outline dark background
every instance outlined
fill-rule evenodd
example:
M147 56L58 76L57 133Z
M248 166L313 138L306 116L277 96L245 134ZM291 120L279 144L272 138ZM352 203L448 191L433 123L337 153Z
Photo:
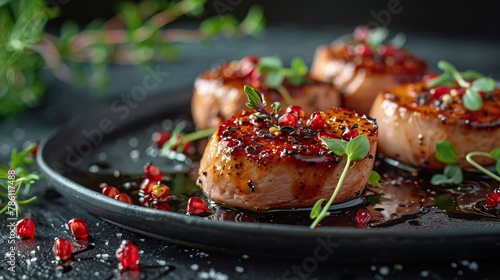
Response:
M395 5L400 12L392 15L387 26L394 31L420 32L458 36L482 38L490 40L500 41L500 28L499 3L495 1L443 1L421 0L391 0L375 1L371 0L337 1L314 0L310 1L293 0L283 1L273 1L259 0L255 1L241 0L207 0L205 15L217 15L227 3L235 7L230 11L242 19L251 5L257 4L263 7L267 21L270 26L286 24L305 27L324 26L330 26L350 27L370 22L380 15L382 23L388 20L387 13L381 10L388 11L388 5ZM107 18L115 14L118 1L89 0L85 1L69 0L50 0L61 4L62 13L60 17L51 21L50 25L57 27L62 21L70 19L84 25L96 18Z

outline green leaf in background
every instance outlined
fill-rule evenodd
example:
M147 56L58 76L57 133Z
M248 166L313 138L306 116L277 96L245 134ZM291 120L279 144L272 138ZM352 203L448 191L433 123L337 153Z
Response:
M458 157L456 151L452 145L449 141L442 141L444 142L439 142L435 144L436 153L436 157L440 162L447 163L452 164L450 163L455 163L458 161Z
M285 75L278 71L271 71L266 74L266 83L269 87L274 88L280 87L282 84L285 78Z
M402 48L406 42L407 39L405 34L403 33L398 33L389 41L389 45L390 44L396 48Z
M471 86L470 89L477 92L481 91L486 92L490 92L494 90L496 86L495 80L491 79L493 78L484 77L480 77L473 81Z
M307 75L308 71L308 69L307 65L303 59L299 57L294 57L291 62L291 69L294 74L299 76L303 76Z
M378 27L371 30L367 39L367 43L373 48L375 49L380 45L382 44L384 40L388 37L389 33L388 29L384 27Z

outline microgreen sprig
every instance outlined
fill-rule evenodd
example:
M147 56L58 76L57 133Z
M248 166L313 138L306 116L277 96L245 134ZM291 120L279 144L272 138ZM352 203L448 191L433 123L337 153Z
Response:
M389 35L389 31L387 28L381 27L376 27L378 28L374 28L370 31L366 40L366 42L372 49L376 49L382 45L383 45L385 40L387 39ZM398 33L386 44L390 44L396 48L402 48L406 41L406 36L402 33Z
M179 122L175 127L171 134L169 140L163 144L160 151L160 155L169 158L178 153L183 153L184 146L188 143L197 140L203 139L211 136L215 132L215 128L211 128L202 130L198 130L190 133L184 133L185 123Z
M435 185L448 184L452 183L455 184L460 184L463 180L463 173L458 163L458 156L455 149L449 141L437 142L435 146L436 150L436 158L441 162L448 163L444 170L443 174L435 174L431 179L431 183ZM466 157L467 162L477 169L494 179L500 182L500 147L498 147L489 152L474 151L467 154ZM496 161L496 170L499 175L493 173L472 159L477 156L480 156L492 158Z
M490 152L491 153L475 151L477 152L471 152L466 155L466 160L473 166L482 172L494 179L500 182L500 151L500 147L494 149ZM496 162L496 171L499 175L497 175L491 172L473 160L472 157L476 157L474 156L479 156L488 157L494 159Z
M345 157L346 162L344 170L342 172L336 187L330 198L325 205L321 208L322 204L326 199L323 198L318 200L313 207L310 213L310 218L314 220L310 227L313 230L319 223L322 220L329 214L328 210L335 199L342 186L344 180L349 169L352 168L351 163L360 161L366 157L369 151L370 147L369 141L366 137L361 135L353 139L348 142L341 139L337 139L321 138L324 145L336 155L339 156ZM380 186L377 179L381 177L373 171L370 175L370 184L377 186Z
M494 90L496 86L495 80L489 77L487 77L475 71L471 70L460 72L449 62L442 60L438 62L438 68L444 72L441 75L431 80L426 85L430 87L445 86L452 86L456 83L462 88L466 89L466 91L462 98L464 105L468 110L475 111L480 110L483 104L483 100L479 93L480 92L490 92ZM468 82L467 80L473 80L472 82Z
M0 187L6 191L4 192L0 192L0 204L2 207L0 210L0 214L7 213L12 216L17 215L21 212L19 205L24 205L33 202L36 198L36 196L23 200L18 199L21 193L21 189L23 195L28 195L31 185L33 184L41 178L38 173L29 171L31 165L35 165L35 161L31 158L31 154L34 149L36 149L37 144L34 143L20 152L19 153L16 149L12 150L10 161L8 166L0 166ZM13 181L9 178L10 170L15 171L14 175L15 179ZM15 203L15 211L12 211L12 203ZM3 199L7 199L10 203L4 203Z
M435 185L450 184L460 184L463 180L463 173L458 163L458 157L457 153L452 144L448 141L443 141L435 144L436 153L436 157L438 161L449 164L444 169L442 174L434 174L431 179L431 184Z
M265 75L266 83L269 87L277 90L280 94L287 105L292 105L292 99L287 89L282 85L286 77L288 81L291 85L296 86L302 85L308 82L307 75L308 71L308 67L302 58L294 57L292 60L289 68L284 67L281 59L277 57L262 57L257 65L257 69L261 74Z

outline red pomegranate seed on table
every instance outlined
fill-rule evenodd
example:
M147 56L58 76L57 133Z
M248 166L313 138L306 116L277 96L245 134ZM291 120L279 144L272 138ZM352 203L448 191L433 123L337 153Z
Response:
M137 246L132 242L128 240L123 240L120 246L117 250L115 254L116 257L120 263L120 270L138 270L139 268L138 263L139 265L139 250Z
M86 223L83 219L79 218L75 218L71 220L68 223L69 228L73 236L78 239L87 239L88 235L88 227Z
M188 200L187 207L187 212L191 214L200 214L204 213L208 211L208 208L204 200L198 197L192 197Z
M278 124L283 127L285 126L290 127L297 127L298 123L298 116L293 113L286 113L278 118Z
M489 193L486 195L485 202L488 207L495 208L500 204L500 193Z
M112 198L116 197L120 192L116 187L111 186L107 186L102 189L102 194L103 194Z
M159 167L155 166L151 164L147 164L144 168L145 174L147 178L154 181L158 181L162 179L162 173Z
M36 229L34 222L31 218L25 218L20 220L19 220L16 225L17 234L21 237L24 238L30 238L34 237Z
M66 239L62 238L56 238L52 248L54 254L58 260L65 261L69 260L72 256L73 246L71 242Z
M132 206L133 202L129 195L125 193L120 193L118 194L114 197L115 199L125 203L131 204Z
M363 208L362 208L357 211L355 216L356 226L361 228L365 228L368 225L372 218L370 213L367 209Z

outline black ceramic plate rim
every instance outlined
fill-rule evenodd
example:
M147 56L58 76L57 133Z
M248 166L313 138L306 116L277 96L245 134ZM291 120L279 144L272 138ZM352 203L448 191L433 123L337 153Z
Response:
M439 228L425 228L421 230L401 231L396 231L389 228L367 228L361 229L330 227L320 227L312 230L305 226L258 223L227 221L210 220L199 217L182 214L156 210L140 206L123 203L87 188L65 177L52 168L45 159L46 147L53 139L62 134L80 121L79 116L50 133L41 141L39 153L37 160L40 169L59 191L65 196L77 194L77 196L92 200L94 204L104 206L117 213L135 215L141 215L145 221L155 222L160 221L167 221L171 223L180 223L186 226L208 229L216 231L229 231L235 234L241 233L245 235L257 234L277 238L292 238L297 237L314 239L318 237L353 238L392 238L400 240L409 240L447 238L469 238L473 239L500 234L500 227L464 228L443 229ZM173 239L177 241L187 243L191 242L189 237L184 240ZM87 209L87 211L99 216L96 210ZM197 241L191 244L205 245ZM111 220L113 223L120 225L121 223ZM124 228L135 228L128 225ZM100 217L106 220L111 219L104 217Z

